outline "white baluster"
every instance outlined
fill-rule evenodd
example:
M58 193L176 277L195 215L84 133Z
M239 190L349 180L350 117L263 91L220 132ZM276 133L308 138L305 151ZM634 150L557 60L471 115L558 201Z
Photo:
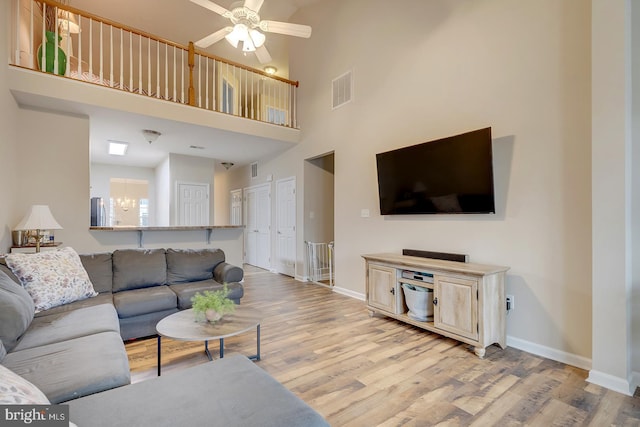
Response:
M58 74L59 55L58 40L58 35L59 37L58 31L59 27L58 16L58 9L56 6L54 17L54 44L53 42L54 51L53 74Z
M133 56L133 47L132 49L133 41L133 33L129 31L129 91L133 91L133 61L134 63Z
M165 42L165 90L165 99L169 100L168 89L168 46Z
M109 28L109 40L110 62L110 72L109 76L110 83L110 87L114 87L113 64L113 26L110 25Z
M251 116L254 120L256 117L255 118L254 100L254 84L255 86L254 79L255 74L253 71L251 74Z
M176 71L177 53L177 49L175 45L173 47L173 100L174 102L178 102L177 97L176 76L177 70Z
M35 64L32 64L34 54L33 56L34 34L35 29L34 24L34 2L35 1L31 0L30 5L30 25L29 46L29 64L28 64L31 68L35 68Z
M17 11L16 22L16 40L15 51L14 55L15 55L13 63L17 65L21 65L20 50L20 16L21 7L20 0L16 0L16 6Z
M142 51L142 35L139 35L139 70L138 74L139 78L138 87L138 93L141 94L142 92L142 84L143 86L142 77L143 72Z
M205 109L209 109L209 73L208 71L209 59L205 57L205 105Z
M160 43L158 40L156 43L156 98L160 98L160 66ZM149 39L149 43L151 43L151 39Z
M185 73L184 62L184 51L182 48L181 51L181 99L182 103L186 103L184 92Z
M147 96L152 96L151 83L152 85L151 74L152 70L151 69L151 43L152 43L151 39L149 39L145 38L148 44L148 52L147 59L148 71L147 76L148 80L147 87Z
M46 72L46 28L45 24L46 24L44 17L46 17L47 4L43 2L43 8L42 31L42 40L40 58L41 70Z
M120 89L124 89L124 77L123 73L124 61L123 42L124 36L124 32L122 28L120 28L120 56L119 54L120 60L120 78L119 76Z
M213 99L211 103L211 111L216 111L218 108L216 93L216 78L215 80L216 73L216 69L220 69L220 64L218 64L218 60L214 59L213 62L213 88L211 89L213 94Z
M93 25L93 19L89 17L89 44L88 42L89 48L89 73L90 81L94 80L93 79L93 33L92 29Z
M78 34L78 59L77 70L78 78L82 79L82 71L81 67L82 59L82 16L78 14L78 22L79 30L80 30Z
M104 44L103 39L103 24L104 23L100 22L100 49L99 74L99 78L100 84L103 84L104 77L103 72L103 58L104 54L103 49Z
M197 84L198 90L198 106L202 108L202 100L201 81L201 62L202 56L198 55L198 86Z

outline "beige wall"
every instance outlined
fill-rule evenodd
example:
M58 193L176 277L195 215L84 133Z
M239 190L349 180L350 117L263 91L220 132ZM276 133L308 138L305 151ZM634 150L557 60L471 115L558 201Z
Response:
M7 86L6 68L3 64L0 68L0 111L3 111L0 115L0 182L4 183L0 188L0 197L4 202L0 204L0 253L11 246L11 228L17 224L25 212L18 209L13 202L18 192L17 184L19 180L19 176L28 168L28 164L21 162L17 150L19 142L18 130L15 126L18 115L18 107ZM0 50L0 58L9 58L9 41L11 37L9 21L11 2L3 1L0 4Z
M259 180L272 173L274 180L293 175L302 178L304 159L335 151L335 201L336 285L348 293L363 296L365 276L361 254L410 248L467 253L472 261L510 266L506 290L515 296L517 308L508 316L508 334L512 343L536 351L549 350L574 364L588 367L591 354L591 313L590 56L590 5L578 0L558 2L554 0L518 2L508 0L428 2L413 0L397 2L355 0L347 2L332 0L306 8L293 18L313 25L314 33L310 40L291 40L291 74L302 82L299 91L299 116L303 142L279 156L261 161ZM383 217L379 215L375 161L375 153L487 126L493 126L497 215ZM355 102L331 111L330 80L349 70L354 70ZM360 218L361 209L369 209L372 217ZM299 226L306 222L299 209ZM298 192L298 205L307 196ZM302 248L302 236L298 236L298 248ZM300 180L297 188L307 187Z

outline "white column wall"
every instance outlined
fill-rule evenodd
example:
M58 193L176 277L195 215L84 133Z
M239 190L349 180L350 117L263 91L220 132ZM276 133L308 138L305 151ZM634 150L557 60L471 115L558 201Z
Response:
M631 317L630 312L631 290L631 257L632 253L631 222L631 86L630 37L631 31L630 0L592 0L592 245L593 249L592 366L588 381L631 395Z

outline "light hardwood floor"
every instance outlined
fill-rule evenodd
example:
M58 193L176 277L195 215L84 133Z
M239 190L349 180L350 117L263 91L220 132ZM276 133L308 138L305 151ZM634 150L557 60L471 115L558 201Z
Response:
M495 346L489 347L484 360L480 360L463 344L384 317L370 317L363 302L337 294L322 286L297 282L290 278L246 266L245 295L241 303L263 311L260 366L323 415L332 426L515 426L520 425L543 426L640 426L640 398L625 396L585 382L586 371L509 348L502 350ZM179 342L163 339L163 373L207 362L200 343ZM156 339L152 338L127 343L133 382L156 376ZM248 333L225 340L225 355L236 353L255 354L255 332ZM210 343L213 352L217 351L217 343Z

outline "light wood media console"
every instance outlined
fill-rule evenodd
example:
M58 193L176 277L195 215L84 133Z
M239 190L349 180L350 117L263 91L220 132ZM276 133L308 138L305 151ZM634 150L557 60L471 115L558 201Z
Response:
M504 284L507 267L448 261L387 253L362 255L366 262L366 303L371 315L378 313L457 340L472 345L477 356L483 358L487 347L495 343L506 349L506 302ZM426 321L415 320L407 315L407 309L402 288L402 283L433 289L433 317L428 317ZM418 280L409 277L423 278Z

